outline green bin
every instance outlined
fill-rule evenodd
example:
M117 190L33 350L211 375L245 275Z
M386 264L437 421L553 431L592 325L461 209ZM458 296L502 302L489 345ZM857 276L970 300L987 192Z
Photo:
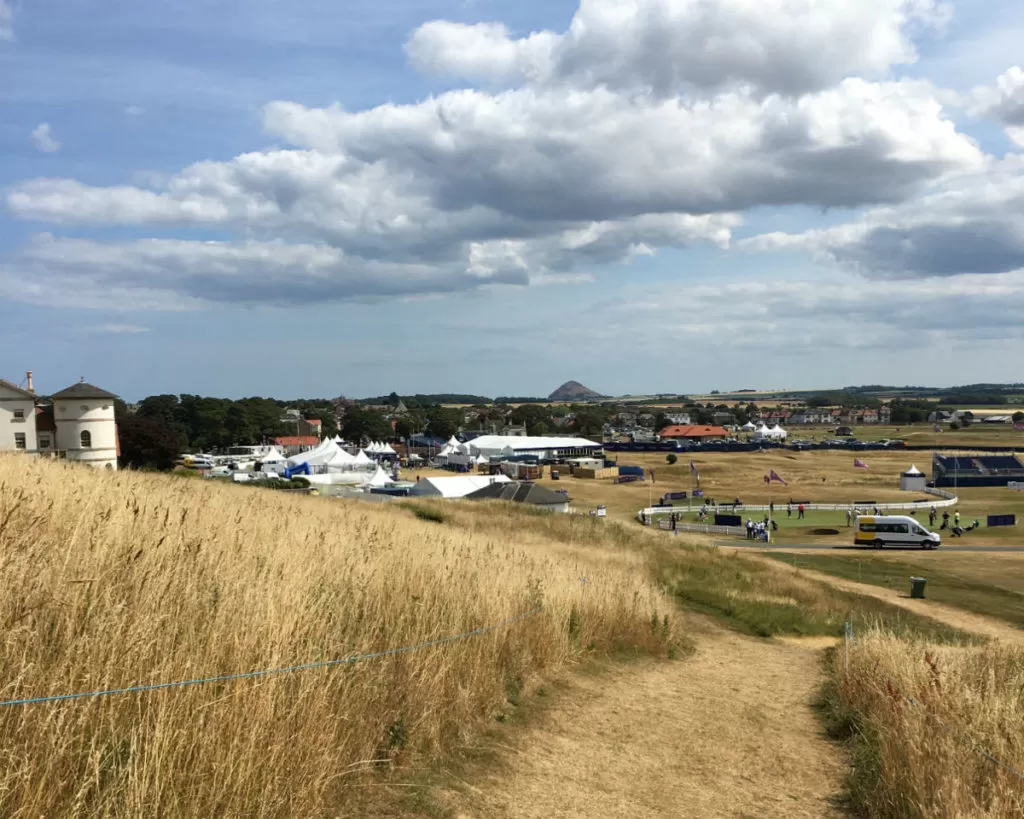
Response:
M927 579L922 577L911 577L911 598L916 598L921 599L925 598L925 590Z

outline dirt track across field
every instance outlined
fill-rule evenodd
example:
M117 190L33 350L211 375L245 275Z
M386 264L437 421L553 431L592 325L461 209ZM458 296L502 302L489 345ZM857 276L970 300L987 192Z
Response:
M824 738L812 705L822 675L821 652L833 640L757 640L693 618L700 632L696 654L680 661L625 664L595 675L576 677L532 728L514 732L497 768L445 801L454 815L462 819L568 817L827 817L843 815L835 806L846 766L841 749Z

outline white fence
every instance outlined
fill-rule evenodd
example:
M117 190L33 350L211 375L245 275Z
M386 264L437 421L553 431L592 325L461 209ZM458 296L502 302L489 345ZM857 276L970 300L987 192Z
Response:
M718 534L734 536L745 536L745 528L741 527L694 523L687 523L676 521L675 531L710 534ZM673 530L671 521L663 519L658 522L658 527L663 530Z
M937 508L949 507L958 504L958 497L952 493L936 488L927 488L922 491L941 499L933 502L914 502L879 504L870 504L871 508L886 512L929 508L933 506ZM662 516L685 511L685 507L675 506L655 506L640 510L637 514L638 520L645 525L650 525L656 516ZM711 513L741 514L745 512L770 512L769 505L742 505L723 504L712 507L703 507ZM843 512L851 509L864 507L852 503L830 504L812 503L803 505L806 511L836 511ZM785 510L786 503L779 503L774 506L775 514ZM741 527L724 527L736 529L741 535L745 532ZM685 531L705 531L702 529L688 530Z
M1008 488L1014 490L1024 490L1024 482L1009 481L1007 485Z

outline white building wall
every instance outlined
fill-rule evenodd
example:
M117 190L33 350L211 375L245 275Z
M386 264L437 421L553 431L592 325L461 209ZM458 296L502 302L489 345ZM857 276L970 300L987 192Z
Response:
M20 434L25 436L25 452L35 452L37 448L37 437L36 433L34 400L15 393L0 386L0 451L13 451L19 449L16 445L16 435Z
M73 399L54 399L54 416L57 433L57 448L65 453L67 460L83 462L96 467L117 469L117 441L113 399L73 398ZM90 446L83 446L82 432L89 432Z

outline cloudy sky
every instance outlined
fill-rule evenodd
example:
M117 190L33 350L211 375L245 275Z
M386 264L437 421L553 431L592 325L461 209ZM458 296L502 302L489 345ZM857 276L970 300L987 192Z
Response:
M1024 379L1024 4L982 0L519 0L169 0L0 0L0 376L16 381L33 368L40 390L56 389L82 376L132 399L156 392L281 396L453 391L489 394L545 394L570 377L608 394L885 383L914 385Z

